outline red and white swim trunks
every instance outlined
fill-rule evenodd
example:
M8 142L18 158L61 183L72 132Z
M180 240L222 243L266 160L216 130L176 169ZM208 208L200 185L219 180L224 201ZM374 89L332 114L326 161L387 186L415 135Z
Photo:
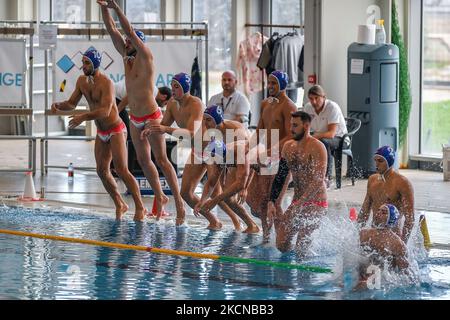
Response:
M145 126L149 120L156 120L161 118L162 116L162 112L160 108L158 107L156 111L153 113L152 114L141 117L137 117L131 114L130 115L130 122L138 129L144 129Z
M103 131L97 129L97 136L105 143L109 142L109 141L113 135L123 133L126 137L127 133L127 129L123 121L121 121L117 126L111 129Z

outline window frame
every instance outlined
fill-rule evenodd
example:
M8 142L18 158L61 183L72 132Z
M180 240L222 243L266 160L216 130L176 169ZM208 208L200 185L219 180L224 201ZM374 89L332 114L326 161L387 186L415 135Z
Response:
M54 19L54 15L55 13L53 7L53 6L56 1L54 0L49 0L49 13L50 21L59 21L56 19ZM83 22L87 21L88 15L88 1L86 0L84 0L84 19L79 20L82 22Z
M159 21L157 22L165 22L165 13L163 9L163 5L164 5L162 0L159 0ZM127 9L128 1L130 0L122 0L123 4L122 6L123 10L127 16ZM143 21L136 21L137 22L145 22ZM131 22L135 22L135 21L131 21Z
M415 76L416 68L415 66L417 58L410 60L411 87L411 91L414 92L414 88L420 87L419 93L418 106L414 109L414 94L413 97L413 107L411 113L412 116L414 111L418 112L418 121L411 122L411 118L409 127L412 127L412 129L414 136L409 135L410 139L410 146L418 141L418 151L416 154L425 158L438 158L442 159L443 156L442 149L435 153L425 152L424 147L424 103L423 99L424 83L424 78L425 36L425 19L424 15L425 9L425 0L421 0L410 4L410 10L409 14L411 21L419 21L420 29L420 42L414 39L413 35L417 28L413 23L410 23L409 37L410 45L410 55L416 49L418 45L420 46L418 52L420 52L419 68L418 77ZM415 81L419 81L419 85L414 84ZM413 128L416 124L417 129Z
M229 65L224 68L225 70L228 69L233 69L233 65L234 59L232 58L233 52L233 35L231 31L231 36L229 40L230 44L229 48L230 50L230 55L227 57ZM188 19L192 22L196 22L195 13L195 1L201 1L210 2L207 0L191 0L190 3L190 19ZM234 10L233 9L234 4L234 0L224 0L226 1L230 1L230 29L233 30L233 26L236 22L235 16L233 14ZM209 46L209 71L210 73L213 69L210 67L213 66L211 59L212 59L211 50L212 49L213 49L211 45L211 37L209 34L208 38ZM211 23L208 19L208 27L209 33L211 30ZM222 49L226 49L228 48L224 48ZM219 69L222 70L223 68Z

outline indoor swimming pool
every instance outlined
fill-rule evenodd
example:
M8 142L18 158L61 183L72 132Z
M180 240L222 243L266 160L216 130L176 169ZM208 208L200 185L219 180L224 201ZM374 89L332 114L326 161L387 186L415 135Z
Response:
M342 273L317 273L259 265L225 262L110 248L27 237L0 234L0 299L170 299L191 300L214 299L222 300L247 299L281 300L330 299L450 299L450 251L446 248L431 248L427 256L418 259L418 282L398 283L391 279L378 290L352 291L355 284L354 267L347 258ZM104 241L186 251L322 267L335 270L339 256L336 243L329 238L313 241L312 254L306 261L300 261L295 253L282 254L272 245L261 245L262 237L258 235L247 235L235 232L230 227L214 233L198 225L176 228L171 221L138 223L128 220L118 222L111 216L84 211L64 209L31 209L2 205L0 209L0 229L14 230L60 236ZM449 236L445 229L450 225L450 215L439 213L427 213L432 241L449 244ZM343 244L353 236L344 233ZM321 236L332 237L322 230Z

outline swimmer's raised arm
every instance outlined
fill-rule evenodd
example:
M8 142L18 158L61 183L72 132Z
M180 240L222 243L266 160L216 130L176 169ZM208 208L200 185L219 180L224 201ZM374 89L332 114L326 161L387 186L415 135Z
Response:
M113 3L110 4L106 1L102 1L98 0L97 3L101 5L102 17L106 28L110 36L117 51L122 55L124 55L125 49L125 42L121 34L117 28L113 19L108 9L113 7Z

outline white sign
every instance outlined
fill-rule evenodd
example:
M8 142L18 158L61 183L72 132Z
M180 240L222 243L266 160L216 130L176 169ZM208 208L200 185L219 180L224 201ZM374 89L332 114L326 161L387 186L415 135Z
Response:
M25 40L17 39L1 39L0 44L0 106L22 106L26 105L25 85L26 85L26 53Z
M353 74L363 74L364 68L364 60L362 59L351 59L351 68L350 73Z
M57 40L57 29L58 29L57 25L40 25L39 28L39 48L44 49L49 49L52 47L56 46Z
M81 69L82 65L82 56L83 52L92 47L98 50L102 55L102 59L100 68L101 72L107 74L113 82L118 82L124 78L123 59L114 47L112 40L91 40L93 41L70 39L58 39L58 44L54 50L53 73L54 71L53 84L53 95L54 101L60 101L67 100L73 91L78 77L83 74ZM166 40L164 41L147 41L146 44L151 50L154 57L155 73L155 85L158 87L165 86L169 86L173 75L182 72L190 74L193 62L196 55L196 40ZM79 105L86 105L84 98Z

